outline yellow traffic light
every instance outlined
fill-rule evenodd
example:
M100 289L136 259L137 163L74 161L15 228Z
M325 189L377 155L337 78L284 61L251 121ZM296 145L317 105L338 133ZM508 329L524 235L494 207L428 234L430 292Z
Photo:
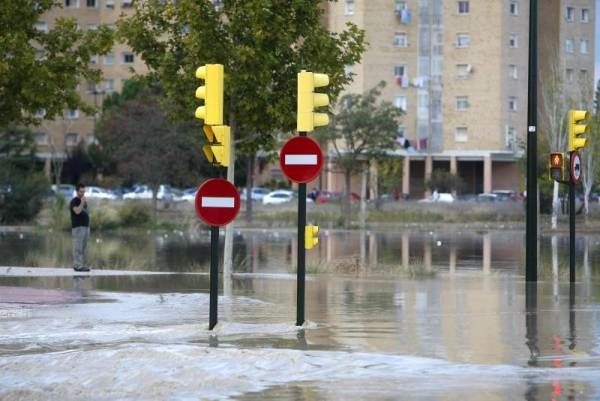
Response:
M564 181L565 173L565 158L563 153L551 153L549 159L550 179L558 181Z
M590 117L590 113L583 110L569 110L568 115L568 147L569 151L574 151L586 147L587 139L580 136L590 133L590 128L587 124Z
M318 226L308 225L306 226L305 227L305 249L311 249L318 245L318 234L319 230Z
M230 162L230 145L231 139L230 128L229 126L221 125L214 126L204 125L203 129L209 142L208 144L203 146L203 151L208 160L211 164L228 167Z
M196 78L205 80L205 86L198 87L195 94L196 98L205 100L205 105L197 108L195 112L195 117L203 120L206 125L223 125L223 85L224 69L222 64L208 64L200 67L196 71Z
M314 89L318 87L323 87L329 84L329 75L309 72L303 70L298 75L297 112L297 130L300 132L312 132L315 127L329 125L329 116L325 113L320 113L314 112L315 108L329 105L329 98L327 94L318 93L314 93Z

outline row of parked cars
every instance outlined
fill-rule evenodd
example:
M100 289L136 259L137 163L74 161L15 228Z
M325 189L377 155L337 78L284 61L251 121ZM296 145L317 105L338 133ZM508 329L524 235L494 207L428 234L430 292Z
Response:
M152 191L150 187L146 185L138 185L131 188L121 188L123 187L109 189L95 186L86 186L86 197L90 199L105 199L109 200L124 199L152 200ZM190 188L182 190L171 187L168 185L160 185L157 194L157 199L163 201L193 201L197 188ZM68 184L62 184L58 186L53 185L52 190L53 194L59 194L67 198L75 197L75 186Z
M281 189L272 191L267 188L259 187L252 187L251 199L256 202L261 202L266 205L287 203L297 198L297 193L294 191ZM307 203L326 203L341 200L343 195L339 192L321 191L314 190L307 194ZM242 189L240 197L243 202L247 200L246 188ZM351 193L351 198L353 202L359 201L360 197L355 193Z

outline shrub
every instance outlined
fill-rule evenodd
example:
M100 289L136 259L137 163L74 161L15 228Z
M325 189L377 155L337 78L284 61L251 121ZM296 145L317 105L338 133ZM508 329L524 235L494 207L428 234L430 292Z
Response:
M142 226L148 224L151 220L151 214L149 209L147 205L142 204L138 203L133 203L127 202L119 209L118 213L118 217L120 221L120 225L128 227Z
M109 230L117 228L119 225L119 219L117 210L111 207L107 206L98 206L95 208L88 206L90 214L90 227L94 230Z

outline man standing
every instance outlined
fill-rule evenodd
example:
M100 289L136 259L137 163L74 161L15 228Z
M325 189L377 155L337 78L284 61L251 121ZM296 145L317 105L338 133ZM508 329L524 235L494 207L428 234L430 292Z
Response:
M85 186L79 183L76 187L76 195L71 201L69 206L72 226L73 260L74 270L80 272L87 272L91 270L85 266L86 249L89 236L89 217L87 209L87 202L85 196Z

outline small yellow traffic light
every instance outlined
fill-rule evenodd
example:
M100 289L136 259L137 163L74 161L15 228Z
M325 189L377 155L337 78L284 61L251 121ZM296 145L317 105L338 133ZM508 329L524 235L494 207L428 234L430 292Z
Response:
M329 98L327 94L319 93L314 93L314 89L318 87L323 87L329 85L329 79L328 75L324 74L308 72L304 70L297 74L298 80L297 107L297 130L300 132L312 132L315 127L329 125L329 116L325 113L314 112L315 107L329 106Z
M551 153L549 159L550 179L557 181L564 181L565 175L565 158L563 153Z
M586 147L587 138L581 136L590 133L590 126L587 124L590 117L590 113L583 110L568 110L568 150L572 152L573 151Z
M197 108L195 112L195 117L203 120L206 125L223 125L223 87L224 69L222 64L208 64L200 67L196 71L196 78L205 80L205 86L198 87L195 94L196 98L205 100L205 105Z
M311 249L318 245L318 234L319 230L318 226L311 225L307 225L306 227L305 225L305 249Z
M229 126L221 125L214 126L204 125L202 130L204 131L209 143L203 146L203 151L208 160L212 164L224 167L228 167L230 162L230 145L231 139L230 128Z

